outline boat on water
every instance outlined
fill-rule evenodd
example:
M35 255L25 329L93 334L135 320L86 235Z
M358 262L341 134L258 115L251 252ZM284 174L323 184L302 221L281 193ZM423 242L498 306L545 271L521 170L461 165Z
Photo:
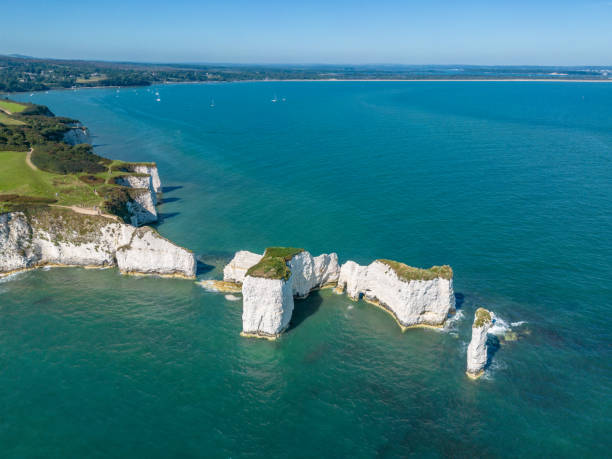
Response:
M161 100L159 97L155 100L158 102L162 101Z
M276 97L276 93L273 98L272 100L271 98L271 102L276 103L278 100L277 95Z
M214 99L211 98L210 107L213 108L215 106Z

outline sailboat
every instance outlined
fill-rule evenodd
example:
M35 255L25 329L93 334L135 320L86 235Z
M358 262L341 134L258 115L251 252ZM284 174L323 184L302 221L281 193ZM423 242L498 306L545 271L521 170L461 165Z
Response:
M270 99L272 100L270 101L274 103L278 101L276 93L273 98L274 99Z
M215 99L211 98L210 106L212 109L215 105L214 100Z

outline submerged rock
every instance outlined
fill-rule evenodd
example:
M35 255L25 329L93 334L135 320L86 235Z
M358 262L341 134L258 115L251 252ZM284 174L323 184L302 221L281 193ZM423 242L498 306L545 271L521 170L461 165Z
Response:
M470 378L475 379L479 378L483 374L485 366L487 362L487 334L493 323L492 314L487 310L483 308L478 308L475 314L475 318L472 328L472 337L467 350L467 374Z
M216 280L203 280L196 283L205 289L212 292L226 292L237 293L241 292L241 285L233 282L220 281Z
M193 253L172 243L150 228L138 228L100 216L78 214L69 210L57 208L34 208L19 212L8 212L0 215L0 275L16 271L47 265L100 267L118 266L122 273L141 274L150 274L186 277L191 278L195 277L196 263Z
M346 291L350 298L357 300L362 297L367 301L381 307L391 313L403 330L409 327L420 326L442 326L450 313L454 311L455 305L452 269L448 266L439 267L435 266L429 269L414 268L401 263L389 260L377 260L367 266L362 266L350 260L342 265L338 281L337 292Z

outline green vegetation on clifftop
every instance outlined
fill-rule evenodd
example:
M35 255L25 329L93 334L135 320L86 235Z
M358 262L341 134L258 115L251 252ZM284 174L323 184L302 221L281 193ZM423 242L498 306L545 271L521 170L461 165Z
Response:
M475 320L473 326L473 328L477 328L481 327L486 323L490 323L492 320L491 315L489 311L483 308L478 308L476 311L475 316Z
M247 276L271 279L279 279L288 280L291 274L291 272L287 264L294 256L304 251L305 249L288 247L271 247L266 249L265 253L260 262L250 268L246 274Z
M21 210L28 207L38 208L48 204L60 206L76 206L92 209L96 208L129 221L127 203L144 191L126 187L116 184L116 177L129 175L142 176L147 174L135 173L135 164L121 161L112 161L95 154L90 144L71 145L63 141L64 134L78 124L76 120L55 116L47 107L31 104L19 104L6 100L0 100L2 107L12 108L21 107L21 113L8 115L0 110L0 213ZM28 149L33 151L28 162ZM11 121L4 123L5 118Z
M441 266L434 266L428 269L415 268L396 261L384 259L379 259L378 261L388 266L393 269L400 279L407 281L418 280L432 280L438 278L442 278L450 280L453 276L453 272L451 267L447 265Z

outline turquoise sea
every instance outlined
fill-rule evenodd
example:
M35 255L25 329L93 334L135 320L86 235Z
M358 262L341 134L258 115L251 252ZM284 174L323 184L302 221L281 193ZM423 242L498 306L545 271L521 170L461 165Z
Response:
M0 281L0 453L3 458L158 457L608 457L612 444L612 84L529 82L263 82L68 91L19 95L15 98L48 105L56 114L79 119L92 130L97 152L113 158L157 162L165 189L160 233L197 253L201 263L199 278L220 278L220 269L238 249L261 251L270 244L304 247L314 254L336 250L342 260L367 263L376 258L391 258L422 267L449 263L454 269L459 313L444 331L417 329L402 333L386 312L325 290L297 303L290 331L277 342L241 339L241 303L202 289L192 281L123 277L115 270L54 269L29 272ZM500 340L484 378L474 382L465 376L465 361L474 310L481 305L494 311L518 337L517 341Z

